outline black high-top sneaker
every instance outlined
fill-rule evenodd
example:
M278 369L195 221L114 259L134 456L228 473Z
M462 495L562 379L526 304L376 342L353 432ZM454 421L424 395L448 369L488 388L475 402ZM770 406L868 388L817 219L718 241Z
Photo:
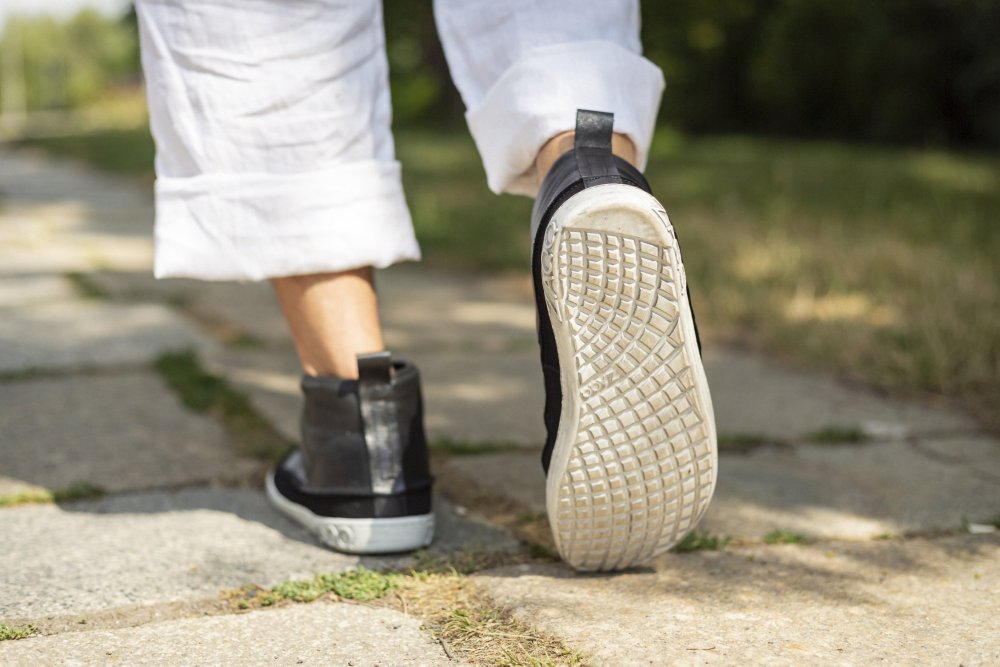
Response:
M575 148L556 160L542 184L533 213L532 265L546 397L545 412L547 438L542 461L547 473L547 511L559 552L567 563L580 570L614 570L642 564L678 543L702 519L716 484L717 455L714 417L677 239L663 206L651 195L648 183L637 169L611 153L613 115L580 110L577 116Z
M318 536L320 540L337 551L360 554L390 553L417 549L431 544L435 523L431 508L431 476L429 471L419 374L414 364L392 360L389 352L358 355L359 380L306 376L301 380L305 401L301 421L302 443L269 473L266 483L267 496L277 508Z

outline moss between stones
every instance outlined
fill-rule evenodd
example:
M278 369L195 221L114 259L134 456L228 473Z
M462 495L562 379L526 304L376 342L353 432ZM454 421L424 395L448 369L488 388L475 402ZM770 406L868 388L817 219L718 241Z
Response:
M232 440L240 451L252 457L267 461L277 461L293 444L274 429L270 422L257 412L246 395L232 387L225 379L204 369L192 350L162 354L154 363L154 368L174 391L185 406L197 412L210 415L220 420L226 427Z

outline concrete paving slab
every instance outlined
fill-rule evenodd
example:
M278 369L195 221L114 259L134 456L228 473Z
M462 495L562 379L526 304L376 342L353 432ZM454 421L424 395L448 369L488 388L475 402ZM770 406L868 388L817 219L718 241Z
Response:
M944 463L970 466L977 470L979 475L984 478L993 478L1000 484L1000 444L994 439L985 436L977 437L970 436L945 439L918 440L913 442L914 447L925 455L939 460Z
M78 300L79 296L69 281L61 276L27 274L29 275L6 276L0 283L0 312L14 308L37 305L43 303Z
M748 454L722 454L716 495L700 528L719 535L755 539L777 529L790 530L812 538L869 538L891 534L960 529L964 520L985 521L1000 511L1000 479L989 472L1000 452L1000 442L975 440L974 447L960 439L913 443L892 442L863 445L805 445L788 448L763 448ZM506 452L451 458L441 474L457 473L479 489L513 501L531 512L545 512L544 478L536 452ZM924 454L924 450L947 453L951 447L959 455L972 450L976 458L947 460Z
M271 344L291 345L291 338L272 289L267 282L249 283L200 281L185 279L155 279L150 271L95 271L87 276L113 300L126 301L166 302L178 304L198 318L208 322L227 325L231 331L241 333L260 342Z
M476 352L489 353L527 351L536 353L535 312L529 278L526 274L499 275L459 273L439 270L431 271L419 265L401 264L379 272L376 279L387 344L393 349L404 350L409 353L449 349L469 356Z
M229 489L189 489L176 492L152 492L111 496L95 501L56 505L22 506L0 510L0 535L4 535L4 547L0 552L0 620L25 622L46 617L83 614L129 605L145 605L216 597L222 590L252 583L268 586L290 578L303 578L319 572L339 571L362 564L371 569L412 564L412 556L358 557L339 554L320 546L310 534L272 509L261 491ZM466 547L488 550L514 549L517 543L493 527L457 518L446 501L436 503L437 537L430 551L441 554Z
M978 428L970 418L950 410L888 399L860 386L849 386L822 375L795 370L754 354L723 348L707 348L705 354L706 369L713 399L718 433L732 435L759 435L781 439L796 439L832 426L860 429L899 438L914 434L946 434L974 431Z
M82 481L112 492L217 482L242 482L261 468L261 462L236 456L218 422L184 409L177 398L154 372L141 371L118 374L44 378L0 384L0 442L4 451L3 475L30 484L57 490Z
M975 463L947 462L924 454L921 446L902 441L863 445L812 445L786 449L764 449L746 456L734 455L722 459L717 495L705 517L704 527L713 532L737 536L759 537L774 529L786 529L819 538L865 538L887 534L960 529L964 521L993 517L1000 507L1000 478L992 477ZM931 447L945 450L951 445L962 446L963 440L938 440ZM994 451L1000 452L1000 444L993 442Z
M92 302L52 304L14 310L0 318L0 372L12 372L24 370L140 363L148 363L162 352L193 347L207 349L213 344L176 313L161 305L127 305Z
M475 581L518 618L562 639L570 646L590 654L597 665L806 664L998 664L1000 654L1000 536L967 536L949 539L837 544L809 547L795 545L669 555L656 562L655 569L615 575L579 576L562 565L513 567L475 575Z
M60 272L92 269L99 266L129 270L148 269L152 266L152 236L153 210L151 193L138 186L135 179L103 174L85 167L21 151L9 152L0 153L0 180L4 205L0 213L0 275L41 271Z
M0 662L9 665L60 664L64 665L93 664L165 665L171 664L224 665L435 665L452 664L441 645L422 632L419 620L388 609L340 603L316 602L234 615L176 620L117 630L77 632L0 643Z
M13 276L35 273L61 274L67 272L90 270L92 264L89 255L83 247L70 247L61 241L54 246L47 233L34 240L19 239L11 241L0 240L0 274L5 280ZM10 224L10 216L0 216L0 227Z
M139 181L132 177L111 174L90 168L81 162L53 158L40 151L18 149L0 151L0 181L4 184L3 193L5 200L11 203L42 204L56 202L87 203L95 208L106 209L109 213L120 209L141 206L152 207L152 192L138 187Z
M541 448L528 451L520 451L489 453L451 457L442 464L441 476L454 476L462 480L468 480L467 486L483 492L493 497L503 498L512 501L526 512L539 513L546 513L545 482L545 473L541 466Z

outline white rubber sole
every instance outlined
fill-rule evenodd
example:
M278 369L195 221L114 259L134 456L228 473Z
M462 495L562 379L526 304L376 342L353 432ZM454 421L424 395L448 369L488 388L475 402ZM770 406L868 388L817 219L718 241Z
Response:
M589 188L573 196L556 211L546 231L541 256L543 290L561 364L562 412L547 478L547 508L558 551L566 562L578 570L615 570L642 564L675 545L696 526L710 503L716 482L717 440L710 393L698 349L680 255L673 230L660 202L640 189L611 184Z
M317 515L308 509L287 499L278 491L273 479L274 471L269 471L266 480L266 493L272 505L317 536L320 541L336 551L353 554L377 554L405 552L429 546L433 539L435 523L433 514L392 518L364 519L356 518L334 518Z

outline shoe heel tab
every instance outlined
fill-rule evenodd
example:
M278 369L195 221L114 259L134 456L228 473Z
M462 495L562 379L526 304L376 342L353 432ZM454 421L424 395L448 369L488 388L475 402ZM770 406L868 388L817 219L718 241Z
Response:
M390 351L382 351L373 353L361 354L357 355L357 360L360 384L387 384L391 382L393 365Z
M611 154L614 117L613 113L581 109L577 109L574 146L578 150L582 148L599 149Z
M579 109L577 111L574 145L574 151L580 176L585 187L609 183L621 183L622 181L612 150L613 120L613 113Z

